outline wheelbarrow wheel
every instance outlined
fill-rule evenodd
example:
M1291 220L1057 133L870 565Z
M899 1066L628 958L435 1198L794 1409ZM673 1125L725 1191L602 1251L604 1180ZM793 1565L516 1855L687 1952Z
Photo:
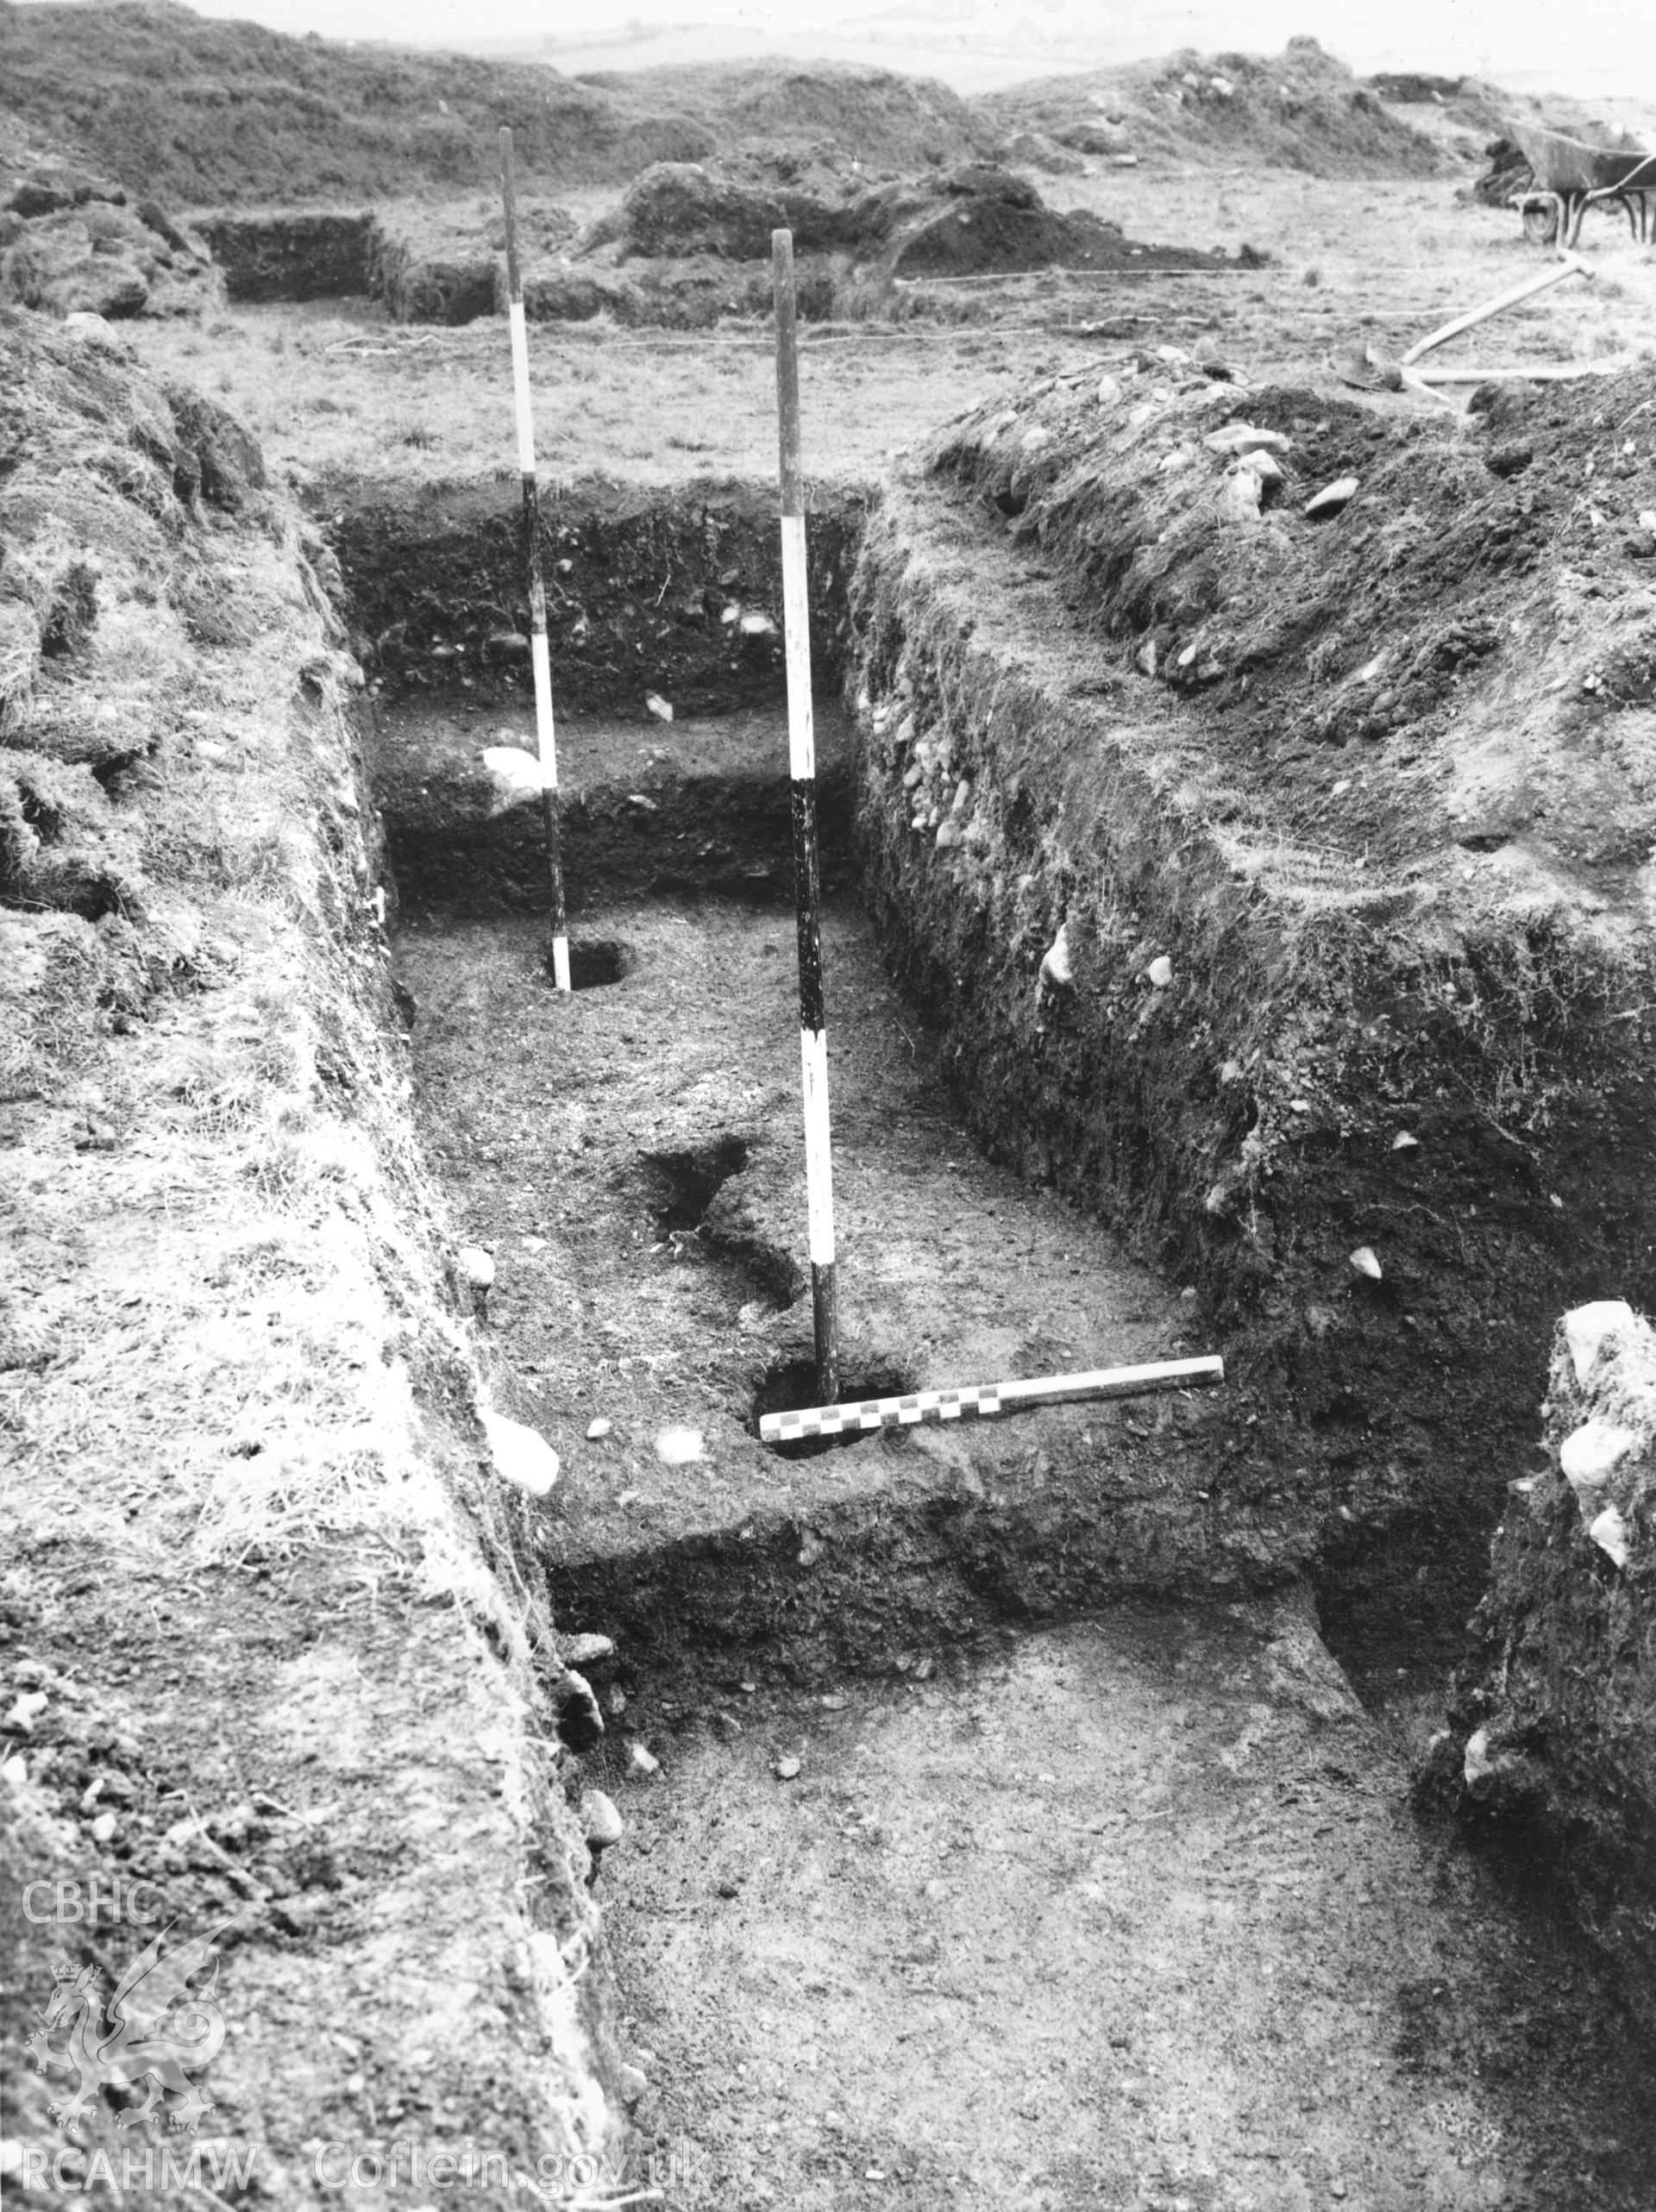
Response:
M1527 241L1536 246L1551 246L1554 241L1559 229L1559 209L1556 201L1540 204L1533 204L1525 208L1522 213L1523 233Z

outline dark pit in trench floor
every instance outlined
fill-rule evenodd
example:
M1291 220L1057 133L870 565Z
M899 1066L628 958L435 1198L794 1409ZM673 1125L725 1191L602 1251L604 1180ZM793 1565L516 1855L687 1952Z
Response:
M678 1150L655 1152L645 1156L645 1165L660 1180L662 1196L654 1209L658 1225L665 1231L699 1232L708 1208L719 1189L749 1164L750 1145L738 1137L725 1136L705 1144Z
M572 992L578 993L612 987L624 981L637 963L630 949L618 939L577 939L569 943L570 981ZM547 962L549 975L552 972L549 951Z

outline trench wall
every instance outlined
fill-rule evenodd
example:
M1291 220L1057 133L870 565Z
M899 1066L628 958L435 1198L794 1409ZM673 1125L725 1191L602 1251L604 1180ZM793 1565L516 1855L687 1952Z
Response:
M497 310L497 256L491 252L446 253L411 238L373 210L298 210L207 212L195 220L223 272L227 296L233 301L260 304L329 298L383 298L392 320L455 325Z
M1469 968L1465 945L1396 895L1270 886L1233 867L1213 828L1198 765L1155 701L1132 692L1115 649L1076 623L1057 592L950 498L918 482L891 492L866 536L852 593L858 825L867 894L894 968L941 1027L962 1109L987 1147L1103 1216L1176 1280L1195 1287L1233 1376L1255 1394L1284 1542L1309 1547L1336 1650L1360 1626L1391 1636L1402 1658L1452 1658L1484 1583L1487 1545L1509 1481L1530 1455L1535 1400L1556 1312L1614 1283L1638 1303L1656 1300L1656 1171L1637 1028L1603 1019L1609 987L1579 944L1574 1027L1549 1037L1532 1004L1491 1011L1501 978ZM1550 1100L1540 1134L1515 1141L1490 1103L1502 1067L1523 1069ZM1548 956L1544 936L1520 946L1520 960Z
M376 222L367 212L297 211L292 213L212 214L198 217L197 226L223 270L227 296L234 302L262 303L363 296L380 289L373 281Z
M780 540L774 491L725 479L663 490L584 479L543 494L540 517L550 643L560 711L646 718L651 693L685 716L773 701L784 692ZM326 486L318 502L336 514L329 537L350 581L354 626L365 666L389 698L449 691L499 696L529 691L528 611L518 487L463 485L424 491L353 479ZM821 692L837 690L847 666L849 574L866 504L862 495L844 490L822 494L807 519L812 675Z

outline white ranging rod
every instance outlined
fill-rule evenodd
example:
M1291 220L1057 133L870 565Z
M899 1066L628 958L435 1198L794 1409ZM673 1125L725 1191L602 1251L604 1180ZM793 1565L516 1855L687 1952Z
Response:
M765 1443L786 1443L932 1421L944 1422L971 1413L982 1419L1019 1406L1084 1401L1224 1382L1223 1359L1208 1356L1168 1362L1093 1370L947 1390L927 1390L761 1416L760 1436Z
M525 318L519 259L511 131L503 126L499 140L509 291L509 315L530 614L530 646L551 905L551 947L555 987L565 994L572 988L562 866L555 734Z

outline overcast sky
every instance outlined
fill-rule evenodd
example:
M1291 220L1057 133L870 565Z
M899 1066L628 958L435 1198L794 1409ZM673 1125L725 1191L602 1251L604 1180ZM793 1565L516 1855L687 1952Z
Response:
M794 48L815 36L842 52L847 34L863 27L876 47L898 34L906 48L925 44L927 22L938 25L939 64L964 41L1013 59L1018 74L1157 54L1182 45L1270 52L1295 33L1308 32L1361 71L1405 66L1449 73L1472 72L1601 97L1618 93L1656 100L1656 9L1628 0L1200 0L1126 6L1093 0L913 0L900 7L888 0L191 0L204 13L253 19L286 31L442 45L510 37L593 41L621 32L628 23L717 23L748 31L758 49L777 41Z

